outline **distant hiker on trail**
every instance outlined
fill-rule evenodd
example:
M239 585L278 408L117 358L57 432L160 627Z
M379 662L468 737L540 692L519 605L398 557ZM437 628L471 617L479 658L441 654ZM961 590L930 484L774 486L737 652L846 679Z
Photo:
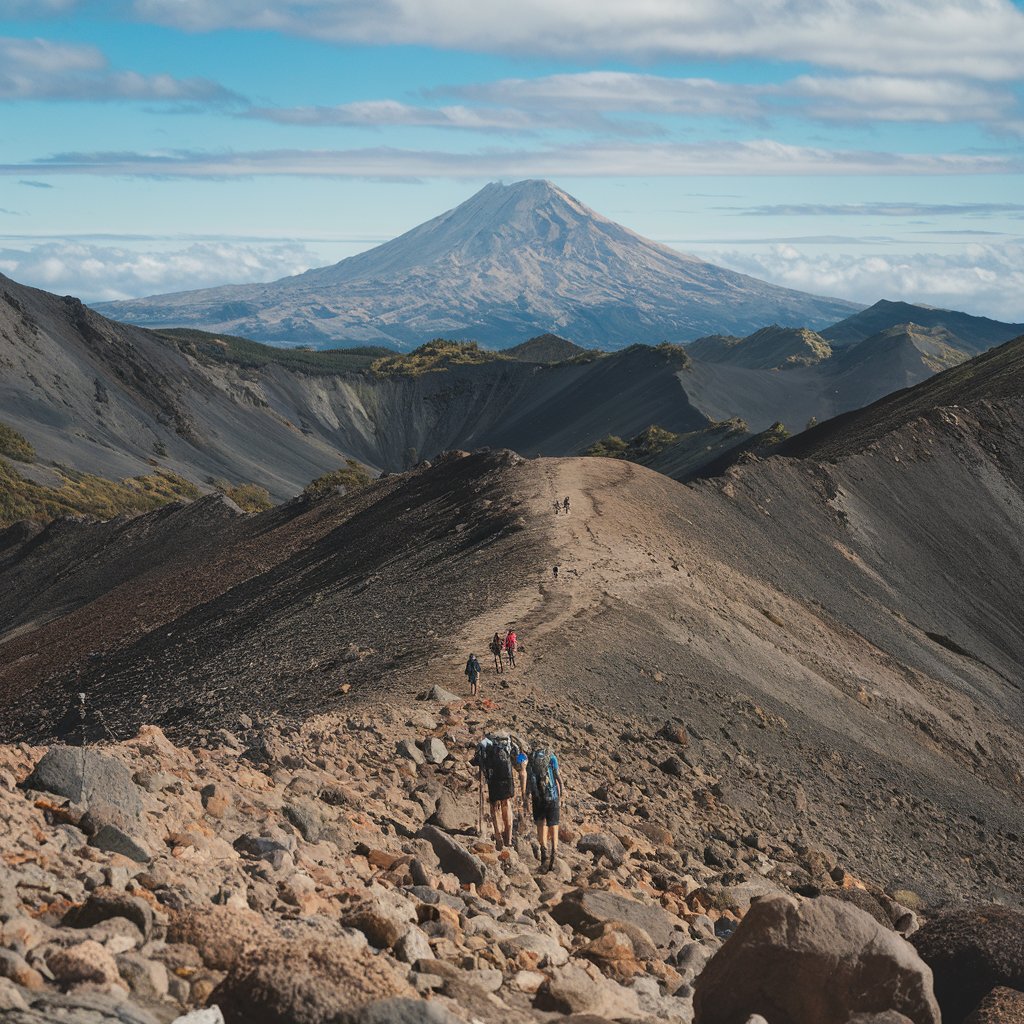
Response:
M553 503L554 511L557 516L561 509L561 505L556 498Z
M494 658L495 668L498 673L503 673L503 659L502 655L503 647L503 643L499 633L497 631L490 642L489 648Z
M555 565L553 568L553 577L555 581L557 581L559 572L559 565Z
M511 668L516 668L516 653L518 646L518 641L517 636L513 629L509 629L504 642L504 648Z
M475 654L471 654L468 659L464 670L469 680L471 687L471 696L476 696L478 692L478 681L481 671L481 666Z
M525 780L521 763L522 751L518 742L507 733L487 734L477 746L470 764L479 767L481 781L486 780L491 820L494 828L495 844L499 851L512 844L513 830L512 801L516 794L516 775L520 777L520 782L525 792ZM481 785L481 808L483 796Z
M570 507L570 500L569 496L565 496L562 504L565 515L569 515Z
M524 795L524 809L528 809L527 794L532 798L532 815L537 828L537 836L540 849L540 865L542 871L551 871L557 858L561 800L563 792L557 757L542 744L534 742L526 764L527 778Z

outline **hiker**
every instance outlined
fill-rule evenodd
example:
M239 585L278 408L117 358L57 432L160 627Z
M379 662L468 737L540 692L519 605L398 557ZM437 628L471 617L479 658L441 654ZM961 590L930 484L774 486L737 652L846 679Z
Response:
M553 502L554 511L556 516L559 514L561 508L560 504L556 498Z
M489 648L494 658L495 668L499 674L503 673L503 659L502 654L503 648L503 644L499 633L496 631L490 643Z
M526 762L527 778L524 794L524 810L528 808L527 793L532 799L532 813L537 830L541 871L551 872L557 857L560 816L560 807L563 791L557 757L543 745L535 741Z
M516 653L518 645L517 635L514 630L510 628L507 633L504 643L504 647L509 664L511 668L516 668Z
M553 577L555 581L558 581L559 567L560 566L556 565L553 568Z
M564 515L569 515L570 507L570 500L569 496L565 496L563 502Z
M470 764L478 767L482 779L486 779L488 800L495 838L495 845L499 851L512 844L513 830L513 818L512 801L516 794L516 776L519 776L521 786L525 793L525 781L522 763L522 750L520 744L506 732L485 735L477 746Z
M478 692L478 681L481 671L481 666L475 654L470 654L464 671L468 678L471 686L471 696L476 696Z

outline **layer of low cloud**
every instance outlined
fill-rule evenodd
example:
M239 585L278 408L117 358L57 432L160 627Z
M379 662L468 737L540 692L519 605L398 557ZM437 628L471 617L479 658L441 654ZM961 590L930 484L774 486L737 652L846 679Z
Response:
M964 75L981 79L1015 79L1021 75L1020 53L1024 52L1024 11L1008 0L762 0L719 0L715 3L648 0L641 4L624 4L619 0L500 0L487 4L448 0L282 0L134 0L133 7L137 17L193 31L241 28L376 45L419 44L440 48L536 55L541 54L581 59L612 55L631 58L737 58L811 62L819 66L860 72Z
M72 240L47 242L17 248L0 246L0 271L15 280L59 294L72 294L94 302L223 285L269 281L304 271L318 261L304 244L296 242L257 244L214 242L194 243L178 249L143 249L92 244Z
M643 144L607 141L524 150L486 149L472 153L431 150L407 150L385 147L339 150L306 150L290 149L242 152L168 151L69 152L57 154L28 163L0 164L0 174L82 174L177 178L233 178L245 176L315 176L391 180L445 177L457 179L601 176L645 177L708 176L948 175L1021 173L1024 159L1012 155L911 153L841 150L789 145L766 138L746 141Z
M238 102L241 98L219 84L203 78L180 79L167 74L147 74L111 68L104 54L94 46L59 42L37 38L0 37L0 100L135 100L183 103L219 103Z
M865 217L894 217L899 218L949 216L973 218L982 218L994 216L1024 217L1024 204L1012 203L971 203L869 202L854 204L778 204L739 208L738 212L752 216L842 216Z
M705 258L733 269L788 287L819 294L833 295L869 304L883 297L950 308L1012 322L1024 322L1024 246L968 244L951 253L878 254L808 253L793 245L778 245L765 252L729 250L701 254Z

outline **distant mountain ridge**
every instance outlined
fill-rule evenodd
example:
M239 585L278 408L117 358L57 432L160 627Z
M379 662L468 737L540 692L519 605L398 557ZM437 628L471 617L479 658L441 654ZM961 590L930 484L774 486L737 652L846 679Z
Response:
M435 336L475 341L501 349L521 338L551 332L588 346L615 349L632 344L687 341L712 332L748 333L772 321L821 328L858 310L857 304L782 288L714 265L642 237L593 211L548 181L527 180L510 185L491 183L455 208L382 245L329 266L267 284L221 287L97 305L106 316L146 326L198 327L271 342L329 347L341 344L385 344L405 351Z

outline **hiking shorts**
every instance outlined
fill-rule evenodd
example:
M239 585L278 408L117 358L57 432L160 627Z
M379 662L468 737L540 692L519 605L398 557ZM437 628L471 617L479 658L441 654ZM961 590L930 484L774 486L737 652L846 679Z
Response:
M558 826L560 821L560 802L556 800L549 802L545 802L533 799L533 821L538 824L544 821L549 827Z
M491 804L510 799L514 796L514 779L510 778L506 780L502 779L488 779L487 785L488 789L488 799Z

